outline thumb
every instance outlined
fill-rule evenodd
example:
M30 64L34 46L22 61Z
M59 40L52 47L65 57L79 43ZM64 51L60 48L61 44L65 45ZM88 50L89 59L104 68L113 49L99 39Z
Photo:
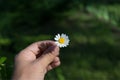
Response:
M51 46L44 51L42 55L38 58L38 62L40 65L41 66L46 67L53 61L55 57L59 55L59 47L55 45Z

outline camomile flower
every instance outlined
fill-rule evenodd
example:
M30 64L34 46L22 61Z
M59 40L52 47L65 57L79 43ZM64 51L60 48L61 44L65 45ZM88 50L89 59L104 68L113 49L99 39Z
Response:
M69 45L69 41L70 41L67 35L65 34L60 34L62 35L58 34L57 34L54 39L55 39L55 43L60 47L67 47Z

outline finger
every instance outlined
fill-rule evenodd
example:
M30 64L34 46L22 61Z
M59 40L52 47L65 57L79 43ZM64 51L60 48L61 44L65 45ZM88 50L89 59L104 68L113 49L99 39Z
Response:
M53 63L57 63L56 62L60 61L59 57L58 56L54 58Z
M47 68L48 71L54 68L59 66L60 65L60 61L58 57L55 58L55 59Z
M21 51L16 57L16 60L19 61L24 62L22 61L27 62L25 61L30 62L36 60L36 58L40 57L44 52L46 49L53 45L56 45L54 41L46 40L47 41L42 41L36 42L32 44L26 48Z
M51 46L47 49L46 49L42 55L38 58L38 64L41 66L42 63L42 66L47 67L52 61L53 63L53 61L55 58L56 57L59 55L59 47L56 46L58 45L54 45L52 46Z
M56 46L55 42L53 41L44 41L39 44L38 45L39 49L39 53L37 55L37 59L39 57L44 53L45 53L46 50L52 46Z
M56 67L58 67L60 64L60 60L59 62L53 63L47 67L48 72L49 71Z
M45 49L46 49L50 46L55 45L54 41L46 40L47 41L42 41L36 42L28 46L28 47L21 51L21 52L25 52L23 53L28 52L35 54L36 55L43 53Z

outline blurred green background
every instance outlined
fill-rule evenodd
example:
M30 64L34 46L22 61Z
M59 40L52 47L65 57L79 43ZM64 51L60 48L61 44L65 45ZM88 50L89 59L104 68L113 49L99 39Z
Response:
M67 48L63 48L60 50L61 66L51 71L46 75L45 80L120 80L120 5L119 0L0 0L0 80L10 80L13 72L14 57L18 52L30 44L36 41L47 40L53 40L55 35L58 33L64 33L68 35L70 39L70 44Z

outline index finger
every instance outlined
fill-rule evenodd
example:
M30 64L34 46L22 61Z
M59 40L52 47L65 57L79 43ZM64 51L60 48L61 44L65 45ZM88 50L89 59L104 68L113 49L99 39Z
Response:
M51 46L56 45L54 41L48 40L44 41L39 41L32 44L23 50L24 51L29 51L36 55L39 55L37 54L41 55L45 50Z

